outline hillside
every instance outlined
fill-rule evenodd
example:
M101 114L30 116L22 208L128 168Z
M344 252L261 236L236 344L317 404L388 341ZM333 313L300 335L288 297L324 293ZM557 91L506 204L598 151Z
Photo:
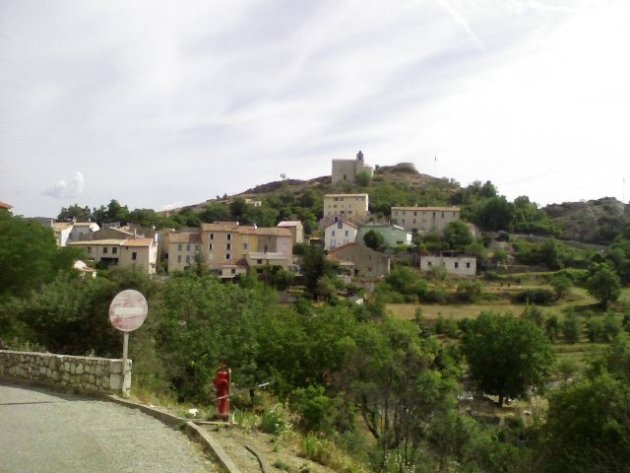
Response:
M568 202L560 204L552 204L542 209L562 230L561 239L604 244L610 243L626 224L630 224L630 207L614 198L608 197L584 202Z
M527 199L519 198L508 204L491 182L475 182L466 187L461 187L456 181L420 173L411 165L403 163L393 166L382 166L377 168L372 179L359 183L342 182L333 185L330 176L323 176L307 180L287 179L261 184L232 196L226 195L167 212L161 215L186 214L179 222L189 226L197 225L195 217L190 218L191 214L197 214L201 222L234 218L246 223L250 220L261 225L275 225L279 219L301 219L310 230L315 228L317 219L321 218L323 195L329 193L369 193L370 212L378 218L388 218L392 206L458 206L462 208L462 218L488 230L506 230L518 233L538 235L545 237L554 236L563 240L608 245L630 221L630 207L613 198L605 198L583 202L568 202L550 205L540 209ZM234 216L224 205L239 198L262 202L263 206L249 216L242 212ZM497 205L488 205L492 199L505 202ZM512 216L496 216L506 211ZM483 226L489 222L493 223L494 228Z

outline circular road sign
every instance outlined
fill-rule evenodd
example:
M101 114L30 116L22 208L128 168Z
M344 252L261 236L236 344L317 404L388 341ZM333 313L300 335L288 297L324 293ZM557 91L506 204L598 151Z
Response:
M145 320L148 312L148 305L144 296L139 292L135 290L124 290L117 294L111 302L109 310L109 318L112 325L117 329L124 332L130 332L135 330L141 326Z

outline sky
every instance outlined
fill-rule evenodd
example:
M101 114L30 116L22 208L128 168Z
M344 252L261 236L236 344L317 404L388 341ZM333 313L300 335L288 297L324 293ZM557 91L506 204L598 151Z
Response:
M165 209L202 202L224 194L235 194L282 177L308 179L331 174L331 159L353 159L360 149L371 166L413 162L421 173L453 179L463 185L490 179L509 200L525 194L538 205L611 197L627 202L630 197L630 2L622 0L173 0L0 0L0 200L11 204L15 215L54 217L69 204L96 207L115 199L131 208Z

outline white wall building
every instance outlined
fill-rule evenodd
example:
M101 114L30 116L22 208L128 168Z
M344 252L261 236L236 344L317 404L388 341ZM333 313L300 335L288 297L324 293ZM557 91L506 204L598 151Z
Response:
M331 250L349 243L354 243L358 232L358 228L355 224L341 220L340 220L327 226L325 229L324 248L326 251Z
M440 266L444 267L449 274L453 274L461 276L476 276L477 267L476 264L477 262L475 257L463 256L420 256L420 267L424 272Z

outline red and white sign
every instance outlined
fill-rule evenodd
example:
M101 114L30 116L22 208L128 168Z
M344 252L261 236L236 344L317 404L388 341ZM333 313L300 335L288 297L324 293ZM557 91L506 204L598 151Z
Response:
M135 290L124 290L117 294L111 302L109 310L109 318L112 325L117 329L124 332L130 332L135 330L143 324L148 314L148 304L144 296L139 292Z

